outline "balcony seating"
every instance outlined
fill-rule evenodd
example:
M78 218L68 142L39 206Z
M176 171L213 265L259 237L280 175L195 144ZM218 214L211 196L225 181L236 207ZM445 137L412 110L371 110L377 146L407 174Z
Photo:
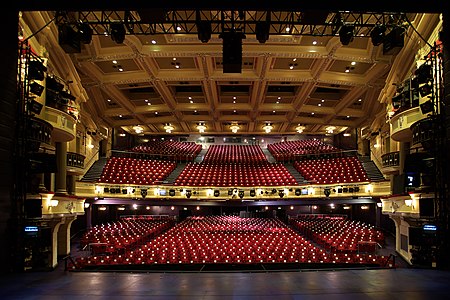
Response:
M294 162L295 169L308 181L313 184L324 184L345 183L364 182L368 182L369 179L361 163L356 156L350 157L342 157L327 159L303 160Z
M203 162L206 163L252 163L252 164L256 163L267 162L267 159L264 153L260 147L256 145L211 145L208 150L204 157Z
M132 148L130 151L140 153L151 154L157 156L168 157L172 160L179 161L191 161L198 155L202 148L202 146L193 142L164 141L151 141L138 146Z
M175 168L177 164L172 161L161 160L141 159L117 157L111 157L108 161L103 169L102 174L99 180L100 183L127 184L141 184L150 185L161 184L164 180Z
M341 150L331 145L326 144L319 140L315 139L310 139L306 140L288 141L268 144L267 148L271 153L274 158L278 161L286 161L294 160L296 156L311 154L326 153L337 152Z

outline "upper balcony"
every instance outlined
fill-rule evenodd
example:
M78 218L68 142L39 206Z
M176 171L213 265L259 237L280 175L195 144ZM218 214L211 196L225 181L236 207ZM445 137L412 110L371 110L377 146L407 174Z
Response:
M37 152L41 144L48 144L49 146L51 140L53 128L50 123L38 118L34 117L30 117L27 124L27 148L33 152Z
M381 168L382 173L387 174L395 174L399 172L400 168L400 155L399 151L395 151L397 152L392 152L382 155L382 170Z
M81 154L73 152L67 152L67 157L66 161L67 167L67 173L72 174L78 175L82 175L84 172L84 164L85 156Z
M414 107L396 114L391 118L390 123L391 124L390 135L393 140L400 142L408 142L412 140L412 131L410 128L414 123L426 117L427 116L422 114L419 106Z
M53 141L58 142L66 142L70 141L74 139L76 135L76 121L73 116L66 112L49 106L45 106L45 110L41 115L43 119L50 123L53 127L52 135Z

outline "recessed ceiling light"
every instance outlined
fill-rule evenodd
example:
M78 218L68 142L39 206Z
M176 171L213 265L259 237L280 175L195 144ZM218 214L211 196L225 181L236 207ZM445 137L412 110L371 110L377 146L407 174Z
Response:
M236 96L233 96L234 101L236 98Z
M323 99L321 99L321 102L325 102L325 100Z
M298 58L293 58L292 62L293 61L294 63L297 59Z
M311 43L314 45L318 44L317 43L317 41L315 40Z
M274 111L273 109L273 113L276 113L275 109Z
M290 68L288 69L292 69L291 70L295 67L292 65L288 67Z
M320 103L318 104L319 108L322 104Z
M311 115L314 115L316 113L312 112Z
M237 101L233 100L233 104L237 103L235 102Z
M158 113L156 110L155 112L156 116Z
M123 72L123 68L119 68L117 69L121 72Z
M122 118L122 115L120 113L119 118Z
M191 100L192 98L193 97L189 96L188 99Z
M149 101L147 104L148 105L152 105Z
M176 27L177 31L180 31L182 29L180 28L182 27L178 26Z
M350 116L348 115L345 117L350 118Z
M357 62L353 61L351 63L352 66L356 65L356 63Z
M111 102L111 99L107 99L108 102Z
M234 113L236 113L236 110L233 110Z
M350 71L351 70L347 69L346 68L345 73L349 73Z
M117 64L118 62L115 60L112 61L113 64Z
M147 102L150 100L146 99L143 101Z
M190 100L191 105L193 103L195 102L192 100Z
M173 57L173 61L176 61L178 59L175 57Z
M153 44L157 44L156 40L151 40L152 45Z
M281 96L277 96L279 97L276 99L281 100Z
M277 101L275 102L278 104L281 102Z
M288 27L290 26L286 27L285 31L288 32L290 31L290 27Z
M358 102L361 102L363 100L360 98L359 97Z

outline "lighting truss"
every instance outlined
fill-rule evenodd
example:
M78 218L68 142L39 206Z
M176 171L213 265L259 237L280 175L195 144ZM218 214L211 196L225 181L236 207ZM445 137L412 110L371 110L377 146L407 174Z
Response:
M393 27L404 26L406 17L404 13L391 12L387 13L356 12L342 11L329 12L320 16L310 16L308 12L290 11L245 11L213 10L168 10L161 13L162 15L154 18L155 22L151 22L151 18L141 16L139 11L83 11L73 12L57 11L56 16L56 25L71 24L74 28L81 23L91 25L93 35L100 35L111 34L111 24L122 22L126 28L126 34L139 35L172 34L198 34L198 21L206 21L211 23L211 34L217 34L232 30L238 31L244 34L257 34L257 24L265 23L269 25L269 35L300 35L323 36L335 36L342 25L351 24L354 28L354 35L369 37L372 30L378 25L384 25L388 33Z

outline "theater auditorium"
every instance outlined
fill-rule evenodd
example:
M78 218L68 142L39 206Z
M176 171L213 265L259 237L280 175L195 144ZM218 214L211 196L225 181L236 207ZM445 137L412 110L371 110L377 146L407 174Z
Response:
M20 4L6 16L4 34L1 127L1 273L0 286L5 299L50 298L173 298L200 299L225 298L248 299L348 297L390 299L410 297L445 299L450 278L448 181L449 153L449 16L438 2L402 7L394 3L353 4L326 2L327 10L310 4L238 2L197 5L175 1L166 6L136 1L103 3L96 1L65 4L44 1L39 4Z

